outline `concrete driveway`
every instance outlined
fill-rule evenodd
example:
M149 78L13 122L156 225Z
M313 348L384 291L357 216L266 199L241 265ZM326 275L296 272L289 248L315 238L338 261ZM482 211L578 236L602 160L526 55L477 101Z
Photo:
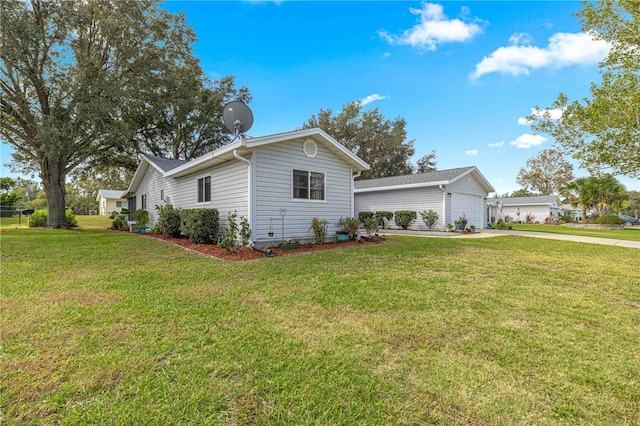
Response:
M498 230L482 229L478 232L473 234L436 232L403 230L385 230L384 233L391 235L409 235L427 237L438 237L481 238L505 236L513 235L527 237L569 241L596 244L625 247L630 248L640 249L640 242L636 241L582 236L559 234L540 232L509 230Z

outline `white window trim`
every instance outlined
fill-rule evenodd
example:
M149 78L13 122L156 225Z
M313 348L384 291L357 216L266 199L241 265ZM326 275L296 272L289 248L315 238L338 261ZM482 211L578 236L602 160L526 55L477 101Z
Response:
M211 174L205 174L196 178L195 182L196 190L196 205L209 205L213 203L213 179ZM199 193L198 183L202 178L203 180L208 177L210 178L210 186L211 184L210 192L209 197L210 195L210 200L208 201L198 201Z
M291 167L289 176L290 178L289 184L290 186L290 193L292 202L313 203L327 203L327 175L326 171L310 169L305 169L303 165L302 167ZM293 170L305 171L308 173L319 173L323 174L324 186L324 199L320 200L313 199L307 198L306 199L294 197L293 178ZM308 188L310 195L311 188Z

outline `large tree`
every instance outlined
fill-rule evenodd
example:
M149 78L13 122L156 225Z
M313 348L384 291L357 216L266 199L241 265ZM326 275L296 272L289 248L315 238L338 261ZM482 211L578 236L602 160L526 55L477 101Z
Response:
M606 214L613 210L619 209L623 207L629 198L625 187L617 181L618 180L611 176L598 177L592 176L577 179L560 188L560 193L564 196L568 198L572 205L580 207L582 212L582 221L586 222L588 209L595 209L598 214Z
M581 166L596 174L608 170L612 173L636 177L640 176L640 3L636 0L603 0L596 2L585 2L584 8L578 13L583 29L595 38L609 42L613 48L600 66L602 80L600 84L591 83L591 98L571 101L565 94L561 93L551 107L545 110L537 109L529 118L533 123L533 131L550 134L564 151L580 161ZM553 118L549 110L560 110L563 114L559 120Z
M317 116L313 115L307 122L303 124L303 128L319 127L371 166L370 170L362 173L361 178L366 179L393 176L413 173L414 168L410 161L410 157L414 154L413 140L407 141L406 121L400 117L393 120L386 119L377 108L370 110L364 111L361 103L356 100L343 106L341 111L334 115L332 109L320 110Z
M566 161L560 151L553 149L547 149L542 151L535 157L531 158L526 162L526 166L519 170L516 180L517 183L527 190L531 189L543 195L551 195L556 193L559 187L567 185L573 178L573 165Z
M189 96L186 86L193 84L196 88L202 81L199 65L191 50L196 36L186 24L183 16L168 13L151 0L131 1L104 0L100 1L66 0L3 0L0 4L0 26L2 30L0 50L0 130L3 141L13 146L15 167L37 173L45 189L48 207L48 227L66 228L65 207L65 181L70 172L80 166L105 164L110 158L114 165L126 154L125 159L136 164L135 152L154 151L148 146L140 148L140 138L146 131L156 136L180 131L173 128L158 129L173 122L161 114L189 114L170 102L174 89L179 96ZM190 135L204 131L196 129Z
M417 160L416 165L416 173L426 173L438 170L437 169L437 163L436 159L437 155L434 149L432 152L423 156Z

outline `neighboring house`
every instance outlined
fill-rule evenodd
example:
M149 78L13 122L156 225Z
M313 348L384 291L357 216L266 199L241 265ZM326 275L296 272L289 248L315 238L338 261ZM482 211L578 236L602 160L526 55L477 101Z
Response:
M150 227L158 220L158 213L154 206L171 204L176 208L188 209L199 208L217 208L220 215L219 235L226 225L228 214L235 211L239 218L243 216L248 219L252 232L252 239L258 246L269 246L285 239L313 240L313 233L309 228L313 217L329 221L328 237L335 233L335 223L342 217L354 217L353 193L355 177L370 166L322 130L314 128L255 138L242 138L189 162L144 156L129 187L123 196L128 198L130 209L143 208L150 212Z
M98 206L99 215L109 215L115 211L120 212L123 208L127 208L127 200L121 196L126 191L122 190L114 190L100 189L97 196Z
M513 222L526 222L527 216L530 216L532 222L544 223L549 220L555 220L560 216L565 214L562 202L559 196L554 195L548 196L510 197L502 197L488 198L487 203L488 215L492 218L492 222L496 222L509 216Z
M476 167L472 166L419 174L355 181L355 209L356 215L361 212L412 210L417 212L417 219L410 228L415 229L426 229L419 212L427 210L437 211L439 219L434 227L442 229L448 224L453 224L455 220L464 214L468 219L467 226L474 225L478 228L484 228L487 222L486 211L485 207L488 193L496 191Z

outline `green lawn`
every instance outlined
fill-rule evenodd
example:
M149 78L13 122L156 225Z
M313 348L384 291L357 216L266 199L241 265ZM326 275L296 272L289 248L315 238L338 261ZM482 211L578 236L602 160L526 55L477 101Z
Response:
M563 225L535 224L513 224L513 230L542 232L584 236L627 240L636 241L640 241L640 226L627 227L623 230L598 230L575 228L567 227Z
M637 249L507 236L499 238L418 238L394 236L385 244L242 262L222 262L133 234L104 230L108 222L99 221L89 227L82 217L80 230L8 229L0 235L2 290L2 353L0 369L2 424L308 424L380 425L387 424L640 424L640 281Z

